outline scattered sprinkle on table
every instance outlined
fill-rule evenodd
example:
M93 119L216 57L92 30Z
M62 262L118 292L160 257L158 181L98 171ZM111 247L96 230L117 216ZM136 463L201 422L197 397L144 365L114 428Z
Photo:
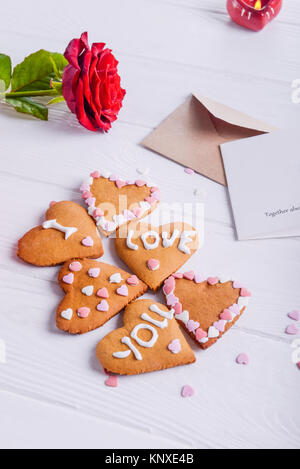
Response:
M286 328L285 333L290 335L294 335L298 334L299 331L297 327L293 324L290 325L286 327L288 328Z
M137 168L136 170L138 174L143 175L148 175L150 170L149 168Z
M186 168L184 169L185 173L190 175L194 174L194 170L190 168Z
M111 387L117 387L118 385L118 383L117 376L113 375L109 375L107 379L105 381L105 385Z
M247 354L245 353L241 353L237 356L236 361L236 363L244 365L248 365L249 363L249 358Z
M195 392L193 388L189 385L185 385L184 387L183 385L181 392L181 396L185 398L187 397L191 397L193 396Z
M300 312L298 310L294 310L290 312L290 314L289 312L287 316L291 319L296 320L294 321L299 321L300 316Z

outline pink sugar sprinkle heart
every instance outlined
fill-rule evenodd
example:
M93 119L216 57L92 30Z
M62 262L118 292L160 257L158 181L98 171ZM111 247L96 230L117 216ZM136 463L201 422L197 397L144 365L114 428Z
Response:
M91 247L95 244L94 243L93 239L89 236L87 237L83 239L82 238L81 244L85 246L86 247Z
M99 289L96 294L99 297L104 298L108 298L109 296L109 294L107 288L103 287L104 288Z
M117 387L118 385L118 381L117 376L113 375L109 375L107 379L105 381L105 385L111 387Z
M170 306L174 306L177 302L178 304L178 299L175 295L171 293L172 294L167 295L166 297L167 305Z
M145 186L146 185L146 181L142 180L136 180L135 182L136 186L141 187Z
M197 284L201 283L207 280L205 277L197 273L196 273L194 278L194 282Z
M118 189L120 189L126 185L126 182L122 180L119 180L119 179L115 181L115 183Z
M174 277L172 278L177 279L182 279L183 277L183 273L178 272L171 275Z
M240 309L238 305L238 303L237 305L236 303L232 305L228 308L230 312L234 314L235 315L239 315L240 313Z
M208 335L208 333L202 329L200 328L199 327L196 331L196 340L199 341L203 338L206 338Z
M82 194L82 198L85 199L92 198L92 194L88 189L86 192L85 190Z
M71 263L70 262L69 268L71 271L76 272L80 271L82 268L82 266L80 262L75 261Z
M211 285L214 285L218 283L219 281L218 277L211 277L207 278L207 283Z
M193 396L195 391L194 390L190 385L185 385L184 387L183 385L181 392L181 396L185 398L187 397L191 397Z
M233 288L238 289L244 288L243 287L243 285L238 281L234 281L233 284Z
M100 274L100 268L92 268L88 270L88 275L93 278L97 278Z
M148 269L152 271L154 271L158 269L160 265L160 264L159 260L155 259L149 259L147 262Z
M159 190L152 193L152 197L156 199L158 202L160 199L160 191Z
M174 339L169 343L168 348L172 353L177 354L181 351L181 347L180 340L178 339Z
M181 314L182 312L182 304L180 303L176 303L174 306L175 314L178 315L176 314Z
M56 201L51 201L49 205L51 207L57 203Z
M104 214L103 210L99 209L101 208L96 208L98 209L95 209L93 213L93 217L96 218L103 216L104 216Z
M194 170L190 168L185 168L184 171L185 173L190 175L194 174Z
M135 275L130 276L132 277L127 278L127 280L126 280L128 284L128 285L135 286L139 284L139 280L137 276Z
M90 312L90 308L86 307L79 307L81 308L77 309L77 313L79 317L83 318L87 318L88 317Z
M109 310L109 306L107 301L106 300L102 300L97 306L96 309L99 311L103 312L107 312Z
M247 365L249 364L249 358L247 354L245 353L241 353L237 356L236 361L238 364Z
M184 272L183 275L184 278L189 280L193 280L195 276L195 275L194 271L187 271L189 272Z
M241 288L240 295L240 296L245 297L249 297L251 296L251 292L245 288Z
M196 330L200 326L199 322L193 320L189 320L187 323L187 327L190 333L191 332L192 332Z
M124 283L123 285L119 287L116 291L118 295L124 296L128 296L128 289L126 285Z
M298 334L299 331L297 327L293 324L292 324L288 326L287 327L285 331L287 333L285 334L294 335Z
M64 283L68 284L72 284L74 280L74 274L72 273L70 273L68 274L62 277L64 278L62 279Z
M165 280L164 284L163 291L165 294L165 295L169 295L175 288L175 280L173 276L172 276Z
M83 183L80 187L80 192L88 191L90 188L89 184L85 183Z
M222 319L221 320L214 322L213 325L215 328L221 332L225 332L226 320Z
M92 177L96 179L100 178L100 175L101 177L99 170L98 172L97 170L93 172L89 175Z
M231 321L232 319L232 315L230 310L228 309L224 309L222 313L220 315L220 319L228 321Z
M145 200L147 202L151 205L155 204L157 201L158 200L153 197L151 195L150 197L146 197Z
M141 207L134 207L132 210L132 211L137 218L140 217L140 216L142 213L143 212Z
M94 197L90 197L85 200L85 201L88 206L94 206L96 202L96 199Z
M300 312L297 310L293 310L295 311L290 311L292 312L288 313L288 317L291 319L296 320L294 321L298 321L300 317Z

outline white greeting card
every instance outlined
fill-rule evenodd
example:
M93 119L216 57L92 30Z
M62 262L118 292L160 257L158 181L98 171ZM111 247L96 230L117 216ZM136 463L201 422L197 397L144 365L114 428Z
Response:
M291 131L278 131L272 133L223 144L221 149L237 233L239 240L263 238L270 238L296 236L300 236L300 163L299 132Z

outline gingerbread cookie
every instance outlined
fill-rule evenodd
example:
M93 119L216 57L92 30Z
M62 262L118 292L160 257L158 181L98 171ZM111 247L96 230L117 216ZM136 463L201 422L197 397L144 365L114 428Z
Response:
M154 227L144 223L130 224L127 232L127 229L118 230L116 237L116 250L121 259L129 266L131 270L149 286L154 291L160 287L165 279L183 265L191 256L196 250L198 246L198 236L196 230L190 225L179 222L157 227Z
M61 269L58 279L61 287L66 294L58 307L56 323L58 328L73 334L81 334L97 328L101 326L125 307L130 302L141 295L147 290L147 286L135 276L119 268L95 260L83 259L73 259L65 263Z
M142 180L127 181L123 180L116 175L105 171L94 171L88 180L81 185L80 189L83 198L88 207L88 212L95 220L99 229L104 235L109 236L120 226L126 224L132 220L137 220L144 217L154 210L159 202L160 196L160 192L157 187Z
M167 279L164 283L163 291L166 297L166 303L168 307L175 310L175 317L185 328L190 335L202 349L206 349L215 343L239 318L244 311L248 303L251 293L239 282L227 278L221 279L217 277L204 278L200 275L190 271L183 273L177 273Z
M28 232L19 240L18 247L18 256L27 262L39 266L51 266L63 263L68 259L75 257L90 258L97 258L103 256L103 248L99 233L93 220L87 214L84 208L72 201L61 201L63 202L52 203L46 214L46 221Z
M190 347L186 341L174 317L174 310L169 311L167 307L152 300L147 299L135 301L126 307L124 314L124 326L110 333L101 340L97 348L97 356L102 365L107 371L120 374L132 375L147 372L159 370L195 362L195 357Z

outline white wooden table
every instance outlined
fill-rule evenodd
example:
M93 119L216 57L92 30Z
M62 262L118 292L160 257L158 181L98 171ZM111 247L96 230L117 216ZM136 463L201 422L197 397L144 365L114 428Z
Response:
M0 338L6 342L7 364L0 364L0 447L121 447L217 448L300 447L300 372L291 360L291 338L284 333L290 310L300 308L300 238L244 242L236 242L227 189L198 175L188 176L180 166L137 145L161 120L195 90L283 128L298 126L300 107L291 102L291 81L300 77L300 4L298 0L286 0L281 16L260 34L248 32L230 22L225 10L225 0L167 0L51 1L47 8L43 2L15 0L2 6L1 51L12 56L15 63L38 48L63 51L69 40L88 29L91 41L106 41L120 60L119 69L128 94L120 118L108 135L90 133L81 127L62 104L52 109L48 123L18 115L2 104L0 108L0 185L1 201L0 248ZM95 357L96 343L109 331L121 324L121 317L116 317L100 329L79 337L66 336L55 328L55 309L63 294L55 281L59 268L37 268L25 264L16 258L16 241L26 230L39 223L50 200L79 199L78 186L89 171L102 167L115 169L122 177L135 177L137 167L150 168L150 176L162 189L163 200L176 200L177 193L185 193L186 201L194 201L193 189L198 188L205 190L205 245L189 262L187 267L213 274L227 272L244 281L253 293L253 299L245 315L231 331L210 350L197 352L197 364L140 376L119 378L119 388L107 388L104 384L105 377ZM104 261L121 264L113 250L112 242L106 239ZM234 358L241 351L247 352L251 359L249 367L237 366ZM190 399L180 398L181 386L188 383L196 389L196 395Z

